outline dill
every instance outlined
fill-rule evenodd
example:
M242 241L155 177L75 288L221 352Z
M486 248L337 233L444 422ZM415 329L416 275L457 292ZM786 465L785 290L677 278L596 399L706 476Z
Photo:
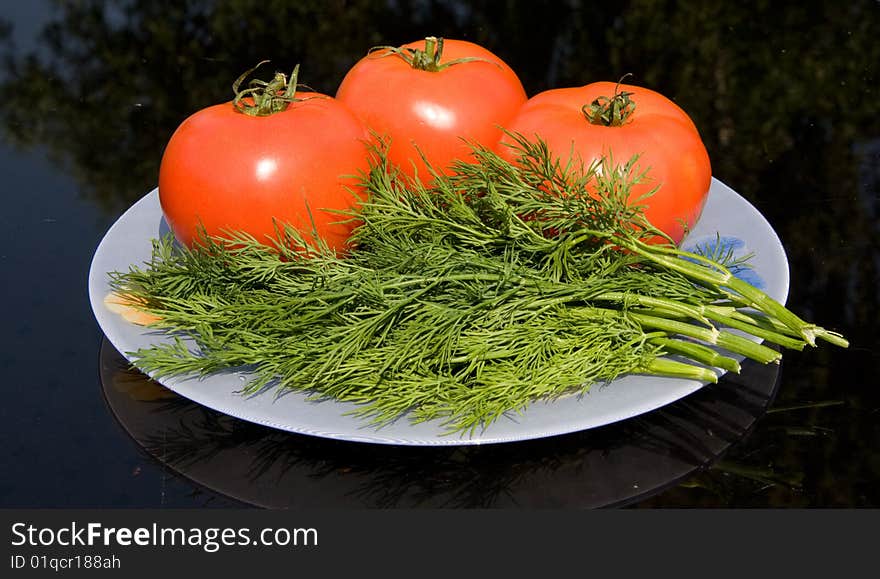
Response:
M149 263L111 274L112 287L160 318L154 325L174 338L132 353L137 367L155 377L209 374L231 368L246 368L253 377L245 392L299 390L314 396L358 403L358 415L378 426L405 416L412 421L441 420L450 432L471 433L534 402L585 391L626 374L650 374L716 382L718 369L740 370L733 353L765 363L779 362L779 351L741 336L745 333L787 348L801 348L820 339L846 347L840 335L804 321L768 296L731 275L721 256L682 252L671 244L647 244L661 234L645 220L642 206L628 202L630 188L645 176L634 173L635 159L616 165L609 158L591 166L561 165L542 144L515 136L520 160L511 164L487 149L474 146L474 161L457 163L451 175L434 174L430 186L398 175L379 148L363 181L369 197L349 218L358 220L348 255L341 256L280 223L273 239L259 240L239 232L201 239L192 249L178 247L170 236L155 241Z

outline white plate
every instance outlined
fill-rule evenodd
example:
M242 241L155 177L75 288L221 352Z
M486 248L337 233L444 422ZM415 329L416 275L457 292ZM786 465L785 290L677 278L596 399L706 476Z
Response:
M355 405L333 401L311 402L300 392L277 397L272 392L246 397L239 393L247 378L244 374L229 372L204 378L162 379L162 384L180 395L220 412L245 420L292 432L335 439L372 443L428 446L500 443L540 438L593 428L626 419L669 404L703 387L704 383L690 380L630 375L603 386L595 386L587 395L531 404L524 412L499 419L483 431L470 435L450 435L437 423L410 424L405 418L378 428L347 414ZM129 323L105 307L103 299L110 290L108 271L127 271L131 265L142 265L150 259L153 240L169 231L162 217L157 190L153 190L136 203L116 221L99 244L92 261L89 278L89 294L95 317L109 341L124 355L166 339L161 334ZM789 285L788 262L779 238L764 217L742 197L718 180L713 179L709 196L700 220L682 245L686 248L715 243L719 236L739 254L755 253L750 262L752 268L742 275L780 302L786 302Z

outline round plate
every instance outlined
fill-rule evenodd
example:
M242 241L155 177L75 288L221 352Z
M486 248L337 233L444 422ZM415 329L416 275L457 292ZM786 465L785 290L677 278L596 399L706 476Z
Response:
M279 396L269 393L246 396L240 390L248 379L248 374L231 371L202 378L170 378L160 380L163 385L186 398L227 415L287 431L333 439L384 444L429 446L487 444L535 439L589 429L623 420L665 406L702 388L705 384L698 381L637 375L625 376L608 384L595 386L586 395L566 397L552 402L535 402L521 413L513 413L472 434L449 434L439 422L411 423L405 417L378 428L350 414L354 404L333 401L309 402L305 393L292 392ZM753 254L748 269L738 270L739 275L782 303L786 301L789 285L788 262L779 238L764 217L741 196L714 178L701 219L683 242L683 248L708 250L720 244L725 253L729 250L738 255ZM89 294L94 315L110 343L130 361L130 353L167 339L163 334L128 322L105 307L103 300L110 290L108 272L128 270L132 265L141 266L151 258L152 240L168 232L158 200L158 192L155 188L125 212L106 233L94 254L89 275Z

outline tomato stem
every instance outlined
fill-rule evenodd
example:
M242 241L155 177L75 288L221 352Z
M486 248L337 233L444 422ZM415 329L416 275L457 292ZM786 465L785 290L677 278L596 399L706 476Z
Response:
M484 59L473 57L464 57L451 60L441 64L441 60L444 46L444 39L440 37L428 36L425 40L425 46L423 50L407 47L380 46L370 49L369 54L382 50L386 51L376 56L380 58L393 55L398 56L408 63L412 68L429 72L439 72L451 66L467 62L477 61L490 62Z
M616 127L626 123L635 110L636 104L630 98L633 92L619 92L620 83L632 73L627 73L617 82L612 97L599 96L589 104L585 104L582 108L583 114L591 124Z
M233 105L237 111L250 116L266 116L286 110L290 103L305 100L296 97L296 91L299 86L297 82L299 69L299 63L293 68L289 81L286 75L280 72L275 72L273 79L268 82L256 79L252 79L248 84L248 88L240 90L241 83L258 68L269 61L263 60L237 78L232 87L235 94Z

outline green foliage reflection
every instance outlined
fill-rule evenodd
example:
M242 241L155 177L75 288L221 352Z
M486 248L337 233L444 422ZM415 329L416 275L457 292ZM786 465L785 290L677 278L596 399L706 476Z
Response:
M231 84L237 75L265 57L284 72L301 63L303 83L332 94L348 67L374 45L401 43L430 35L470 39L484 44L517 69L530 95L552 86L571 86L633 74L633 81L669 95L689 112L700 129L712 159L714 173L757 205L783 239L792 265L791 308L826 324L838 323L856 346L847 354L812 352L786 356L784 403L846 399L846 407L823 410L809 428L833 428L817 442L802 443L805 437L761 438L780 462L811 465L802 485L815 491L811 504L878 504L877 490L866 483L880 478L876 416L880 395L874 386L880 343L875 333L880 282L880 102L876 77L880 54L880 8L875 1L786 3L641 0L620 3L567 1L351 0L240 0L218 1L82 0L56 3L51 24L44 30L37 53L23 54L12 46L10 24L0 22L0 41L3 47L0 123L5 140L23 148L40 147L78 180L82 194L114 216L155 185L163 147L178 123L199 108L231 98ZM776 496L763 499L784 504L791 500ZM853 461L852 456L870 456L871 460Z

